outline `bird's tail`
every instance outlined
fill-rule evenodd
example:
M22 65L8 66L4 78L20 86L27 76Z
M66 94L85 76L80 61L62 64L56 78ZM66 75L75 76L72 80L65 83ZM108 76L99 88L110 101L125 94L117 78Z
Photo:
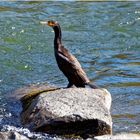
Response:
M86 85L90 87L91 88L96 89L100 88L99 87L90 83L86 83Z

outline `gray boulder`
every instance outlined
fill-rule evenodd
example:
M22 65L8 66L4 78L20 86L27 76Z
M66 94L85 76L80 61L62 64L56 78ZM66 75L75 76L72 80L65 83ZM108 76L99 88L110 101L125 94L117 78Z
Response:
M31 102L28 107L29 108L23 109L23 110L21 114L21 121L23 125L33 131L45 132L50 134L67 135L72 135L84 137L90 137L108 134L112 134L112 119L110 113L111 100L111 96L109 92L105 89L100 89L80 88L70 88L66 89L59 89L52 91L44 92L35 97ZM25 105L25 100L24 103Z

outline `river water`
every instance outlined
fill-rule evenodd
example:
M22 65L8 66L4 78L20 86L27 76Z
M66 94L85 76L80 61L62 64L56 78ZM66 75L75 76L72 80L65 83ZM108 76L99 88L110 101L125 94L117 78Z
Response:
M16 102L11 102L7 99L7 95L11 94L16 89L30 84L47 83L58 86L67 86L67 80L58 68L54 57L53 42L54 33L50 27L40 25L40 20L57 20L60 24L62 29L64 46L73 54L74 54L81 64L91 81L101 87L107 88L110 92L112 96L112 108L111 112L113 120L113 133L126 132L140 133L140 2L31 2L0 2L0 80L0 130L13 129L22 130L19 132L30 134L28 130L23 130L20 125L18 118L18 115L21 110ZM42 137L45 135L40 135L36 134L36 138Z

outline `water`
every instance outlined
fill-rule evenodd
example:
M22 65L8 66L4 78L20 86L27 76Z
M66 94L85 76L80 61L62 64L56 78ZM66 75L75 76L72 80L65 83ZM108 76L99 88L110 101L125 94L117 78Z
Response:
M76 56L92 82L97 84L97 85L108 89L112 95L113 102L112 103L113 133L122 132L131 132L140 133L140 55L140 2L62 2L0 2L0 32L1 30L0 39L0 127L2 130L7 129L16 129L22 133L31 134L26 130L22 130L18 119L21 108L19 108L19 103L8 100L6 95L10 95L16 89L29 84L38 83L47 83L59 86L67 86L67 80L59 70L56 64L53 52L53 40L54 34L51 28L40 25L40 20L57 20L61 24L63 36L63 43L70 52ZM37 137L44 137L44 135L33 134Z

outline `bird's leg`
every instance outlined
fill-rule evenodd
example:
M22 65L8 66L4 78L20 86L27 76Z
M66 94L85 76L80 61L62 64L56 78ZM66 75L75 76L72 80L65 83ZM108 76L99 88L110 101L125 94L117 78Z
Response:
M69 88L73 86L73 84L69 82L67 86L67 88Z

